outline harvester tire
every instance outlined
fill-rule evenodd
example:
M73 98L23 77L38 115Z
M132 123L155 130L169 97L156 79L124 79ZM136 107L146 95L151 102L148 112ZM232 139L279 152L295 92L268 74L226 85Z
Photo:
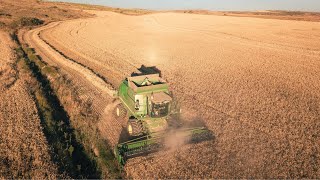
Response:
M118 104L115 109L115 114L117 117L118 118L125 118L127 114L127 112L125 108L124 108L122 104Z
M127 126L127 130L129 135L132 136L139 136L143 135L143 126L141 122L136 119L129 119Z

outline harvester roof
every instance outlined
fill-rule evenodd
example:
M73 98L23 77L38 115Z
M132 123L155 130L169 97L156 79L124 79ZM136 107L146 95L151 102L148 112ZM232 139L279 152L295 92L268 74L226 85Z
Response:
M157 103L161 103L165 101L171 101L172 99L169 95L164 92L157 92L159 93L154 93L151 98L152 98L152 102Z

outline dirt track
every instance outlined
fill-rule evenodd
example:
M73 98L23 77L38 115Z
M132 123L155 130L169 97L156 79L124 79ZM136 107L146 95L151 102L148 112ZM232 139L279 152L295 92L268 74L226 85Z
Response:
M126 166L128 177L143 178L153 176L163 178L171 177L175 178L182 177L256 178L305 177L314 178L320 176L320 118L320 79L319 74L320 62L320 23L216 16L167 13L138 16L127 16L109 12L95 12L98 16L94 18L76 20L52 24L28 33L25 38L30 45L36 48L44 60L61 68L78 82L86 98L91 98L97 112L100 116L101 130L106 138L115 145L125 122L118 122L111 116L112 107L109 103L113 101L104 88L117 87L123 78L142 65L157 66L168 81L173 91L183 104L185 115L189 119L202 120L216 135L215 141L186 146L175 152L161 152L145 157L130 160ZM56 49L63 53L58 53Z
M28 90L27 77L18 72L15 65L15 59L13 49L15 46L8 34L0 31L0 91L0 133L0 179L3 178L57 178L58 173L56 165L51 160L47 141L42 129L36 106L31 94Z
M61 75L66 75L73 80L77 87L79 87L78 91L81 96L81 100L87 102L92 102L94 112L101 120L97 126L101 130L102 134L113 146L117 144L119 140L121 132L125 124L123 121L123 126L112 116L110 116L111 112L116 104L113 98L115 92L111 84L107 82L107 81L85 64L81 62L75 62L75 60L65 56L62 52L59 51L45 40L40 37L40 34L45 30L52 28L60 23L52 23L50 25L30 31L24 34L24 39L31 47L35 48L37 52L43 59L45 61L50 64L60 68L63 74Z

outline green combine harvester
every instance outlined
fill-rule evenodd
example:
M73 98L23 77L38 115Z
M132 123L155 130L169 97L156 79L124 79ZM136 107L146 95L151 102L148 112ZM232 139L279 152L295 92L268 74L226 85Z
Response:
M183 136L183 138L190 142L198 142L211 136L211 132L204 127L181 128L175 117L180 114L180 109L170 93L168 85L160 76L159 74L151 74L147 75L140 75L126 78L120 85L118 93L118 97L121 102L116 108L116 115L120 118L128 118L127 131L129 135L129 141L124 142L117 145L114 150L115 155L120 165L123 166L128 158L139 156L148 153L153 152L165 147L165 141L169 132L179 132L179 136Z

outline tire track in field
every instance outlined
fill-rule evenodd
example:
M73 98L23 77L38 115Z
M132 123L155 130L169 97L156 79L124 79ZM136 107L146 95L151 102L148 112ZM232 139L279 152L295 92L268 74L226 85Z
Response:
M81 63L78 62L68 57L60 51L58 50L49 43L41 38L40 35L41 31L45 30L45 29L54 27L55 26L59 24L57 23L52 23L47 26L33 30L29 32L34 42L36 43L40 46L45 50L52 56L54 57L56 63L61 64L79 73L80 74L92 84L104 93L106 93L112 97L113 97L115 91L111 84L106 80L106 78L97 73L90 68Z
M113 115L113 107L116 102L114 102L114 96L116 91L112 84L104 77L97 73L92 69L73 59L69 57L45 40L42 39L40 35L42 31L52 28L60 23L53 23L43 27L32 30L25 34L25 39L41 56L46 61L64 70L64 73L71 75L72 80L74 80L80 87L79 91L83 92L84 99L88 99L91 101L96 115L98 115L99 119L97 126L101 133L102 137L107 139L110 143L112 147L116 145L120 138L121 133L126 125L126 122L117 120Z
M109 83L116 87L117 87L124 77L128 76L131 72L136 71L137 68L133 65L124 61L125 66L121 65L122 60L109 53L105 50L99 48L87 43L86 39L78 39L81 41L76 43L84 44L90 47L103 53L108 59L102 62L97 60L93 59L94 57L87 56L85 52L81 51L76 51L70 48L65 44L63 44L56 40L59 38L54 35L55 28L49 28L42 31L40 37L48 42L57 49L66 53L70 57L77 60L77 62L83 64L87 67L93 69L97 73L101 75L101 77L107 77ZM72 37L76 35L75 30L73 29L68 31L68 37ZM56 27L59 25L55 26Z
M43 29L48 28L52 25L47 26L32 30L24 34L24 39L31 47L35 48L37 53L48 63L61 69L63 73L68 75L79 87L79 91L84 93L82 95L84 101L93 101L93 105L94 113L99 116L101 115L105 106L103 102L107 99L105 96L109 90L107 84L104 84L104 81L100 79L96 76L94 74L90 74L90 70L86 69L79 65L65 58L60 54L53 49L43 41L39 37L39 32ZM100 81L97 82L88 80L91 77L96 78ZM89 73L86 77L83 73Z
M79 32L88 26L88 22L85 22L84 25L82 21L77 28L76 26L75 28L70 30L69 35L72 37L77 37L79 41L80 40L81 40L81 44L86 44L86 45L99 50L104 53L100 54L100 57L108 56L112 58L111 59L119 61L121 61L129 67L135 69L135 71L138 67L132 63L132 60L134 59L128 59L128 60L117 57L114 53L110 52L106 49L103 49L93 44L89 43L88 39L80 35L79 36ZM128 70L122 66L121 67L121 63L117 63L113 64L109 64L112 65L109 69L114 71L115 67L116 69L116 71L118 71L122 73L123 74L128 74ZM122 56L124 55L124 53L118 52L116 52ZM104 66L106 65L104 64L99 64ZM76 33L73 33L74 32Z

